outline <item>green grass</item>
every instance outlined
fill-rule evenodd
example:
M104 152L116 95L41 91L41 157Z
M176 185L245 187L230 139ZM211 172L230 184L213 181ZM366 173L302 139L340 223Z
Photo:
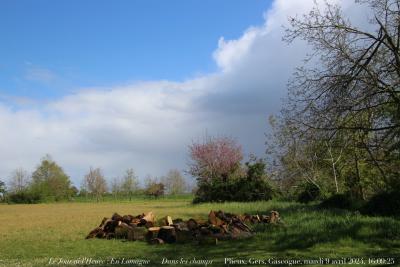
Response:
M315 259L324 258L339 259L345 257L357 258L394 257L400 254L400 221L392 218L378 217L369 217L342 210L323 211L312 205L275 201L248 203L221 203L192 205L189 199L172 199L150 200L136 199L132 202L68 203L24 205L0 205L0 266L45 266L51 258L75 259L83 257L108 261L112 258L139 259L151 260L150 266L160 266L162 258L175 259L206 259L215 261L211 266L229 266L223 264L224 258L247 259ZM151 246L143 242L125 242L121 240L83 239L89 231L98 225L103 217L109 217L114 211L123 214L138 214L152 210L158 217L169 215L175 218L205 218L211 209L237 213L266 213L271 210L279 210L285 226L257 225L257 235L249 239L220 242L216 245L178 244ZM273 266L288 266L283 264Z

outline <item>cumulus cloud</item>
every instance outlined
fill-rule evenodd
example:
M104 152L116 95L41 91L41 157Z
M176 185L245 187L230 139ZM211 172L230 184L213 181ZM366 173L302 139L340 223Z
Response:
M107 176L111 178L120 174L128 167L133 167L142 178L147 174L161 175L171 168L184 169L187 162L187 146L194 140L200 139L207 133L213 135L228 135L238 139L247 153L254 153L260 156L264 154L265 133L268 129L267 120L268 116L279 111L281 99L286 93L286 84L295 66L299 65L307 48L303 42L297 42L290 46L282 42L283 25L287 24L287 17L309 11L314 1L304 0L298 1L276 0L270 9L264 13L265 21L263 25L249 27L240 38L233 40L219 39L217 48L212 55L220 71L182 82L166 81L152 81L108 88L87 88L40 106L16 109L0 102L0 135L3 139L0 143L0 177L6 177L14 168L22 166L31 171L39 161L40 157L48 153L65 168L77 185L90 166L103 168ZM36 70L30 73L29 77L44 80L52 80L51 73ZM351 10L352 6L346 3L346 10Z

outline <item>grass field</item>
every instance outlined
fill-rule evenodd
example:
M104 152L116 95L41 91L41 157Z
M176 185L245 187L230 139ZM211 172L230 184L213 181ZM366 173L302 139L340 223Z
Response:
M376 217L368 217L346 211L337 210L331 211L318 210L315 206L284 202L229 203L192 205L189 199L164 199L162 200L134 200L130 202L70 203L23 205L0 205L0 266L48 266L50 261L81 259L85 257L104 262L90 266L100 266L111 265L111 259L127 260L140 259L151 261L147 266L160 266L163 258L175 260L186 259L193 262L192 266L206 266L197 260L213 260L212 266L239 266L224 264L224 258L243 259L247 261L252 258L268 261L275 266L289 266L283 263L274 262L275 259L310 259L328 258L332 259L353 258L363 258L366 264L369 258L390 258L400 255L400 221L392 218ZM123 214L138 214L143 212L152 211L159 217L169 215L175 218L205 218L212 208L237 213L264 213L273 209L279 211L286 227L258 226L256 235L249 239L220 242L216 245L176 244L157 246L150 246L143 242L125 242L121 240L85 240L84 238L91 229L98 225L103 217L109 217L114 211ZM162 266L176 266L176 264L164 265Z

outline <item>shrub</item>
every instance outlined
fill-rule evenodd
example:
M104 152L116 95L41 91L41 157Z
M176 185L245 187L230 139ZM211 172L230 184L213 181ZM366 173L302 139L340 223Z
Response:
M320 188L315 185L316 184L310 183L305 183L301 185L300 184L297 197L297 201L301 203L306 203L320 199L321 193Z
M151 182L147 187L145 191L145 194L149 196L153 196L156 198L160 196L164 195L164 193L165 187L163 183L161 183Z
M237 201L249 201L270 200L273 198L274 191L271 185L265 180L256 180L240 179L236 184L235 193L232 200Z
M274 190L270 184L265 174L265 163L261 160L252 159L251 161L246 163L247 170L246 175L239 178L225 181L220 179L215 179L210 181L199 183L193 203L208 202L237 201L243 202L248 201L269 200L273 198Z
M327 209L332 208L344 209L353 210L357 210L361 208L363 204L363 202L359 200L353 198L348 194L335 194L321 202L319 206L319 207Z
M400 216L400 194L394 190L390 192L385 192L377 194L370 199L364 206L361 211L365 214L372 215L395 216Z
M42 199L41 198L40 194L35 193L33 192L25 191L22 191L18 192L12 193L8 195L8 200L10 203L21 204L25 203L26 204L33 204L41 202Z

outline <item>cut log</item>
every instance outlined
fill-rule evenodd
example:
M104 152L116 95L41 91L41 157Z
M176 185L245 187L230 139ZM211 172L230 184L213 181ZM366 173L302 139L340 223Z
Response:
M217 218L214 211L210 211L210 213L208 215L208 220L210 224L216 225L217 223L216 218L217 220Z
M133 218L130 223L130 225L135 225L136 226L140 225L141 221L141 219L137 218Z
M184 222L183 219L179 218L175 219L173 219L173 224L176 224Z
M106 237L106 233L103 231L101 230L96 234L96 238L105 238Z
M132 232L134 228L125 223L121 222L115 229L115 237L118 238L125 239L129 239L130 233L131 232Z
M147 229L148 228L154 227L154 223L152 222L146 222L146 224L144 225Z
M264 223L269 223L270 221L270 216L265 215L261 215L261 221Z
M224 233L224 230L219 226L213 225L209 225L208 228L212 233L212 234L223 233Z
M225 221L223 221L218 217L217 217L215 212L213 211L211 211L208 216L208 222L213 225L220 226L225 223L223 222Z
M153 245L164 244L164 241L162 239L158 238L154 238L150 240L149 239L149 244Z
M149 212L143 216L140 220L140 225L145 225L149 222L153 223L153 226L155 221L155 217L153 213L153 212L149 211L151 212Z
M103 227L105 224L109 219L106 217L104 217L100 225L99 226L99 227Z
M246 214L241 217L241 218L243 222L247 223L251 223L251 220L252 216L248 214Z
M133 216L129 215L125 215L122 217L122 221L127 224L130 224L132 222Z
M166 216L162 218L157 221L157 223L160 227L163 226L171 226L173 223L173 221L171 217L170 216Z
M175 229L176 233L176 242L179 243L187 243L193 241L193 233L186 228L187 229Z
M146 215L143 213L141 214L140 214L134 217L136 219L140 219L144 217Z
M231 217L230 219L228 212L226 215L223 211L219 210L218 212L215 212L215 215L227 224L229 224L231 221Z
M121 222L118 226L115 227L115 232L114 230L115 238L126 239L128 238L128 233L130 229L130 228L126 223Z
M225 225L221 225L221 228L225 234L229 233L229 229L228 225L224 224Z
M123 219L123 217L117 213L115 213L113 214L111 219L115 221L122 221Z
M238 228L242 231L248 232L252 232L251 228L243 222L238 218L233 218L231 224Z
M198 224L196 220L192 219L189 219L187 222L187 226L190 231L192 231L196 229L197 227L198 229Z
M251 237L252 235L251 233L246 231L242 231L241 229L234 226L230 228L230 234L233 239L239 239Z
M146 239L146 235L148 231L148 229L144 227L132 227L133 230L128 233L128 240L133 240L131 241L138 240L144 240Z
M275 211L271 211L270 214L270 223L273 223L274 224L279 222L280 220L279 212Z
M160 227L150 227L149 229L148 227L148 232L146 234L146 240L150 241L151 240L155 238L157 238L159 230L160 230Z
M171 226L173 223L173 221L171 217L170 216L166 216L166 220L167 226Z
M115 233L107 233L106 235L106 239L114 239L115 237Z
M262 222L261 221L261 219L258 214L257 215L253 215L252 217L252 221L251 221L253 224L258 223Z
M158 235L158 239L159 238L165 241L163 242L170 243L175 243L176 241L176 232L174 227L170 226L162 226L159 231Z
M88 239L96 237L96 236L99 232L103 231L101 227L97 227L91 231L86 237L85 239Z
M187 224L188 223L182 222L177 222L179 223L175 223L170 226L172 226L177 230L189 230Z
M104 232L105 230L106 225L110 223L111 221L112 223L112 220L105 217L105 219L104 217L100 225L98 226L101 227Z
M108 220L107 221L103 227L103 231L107 233L112 232L114 232L116 227L117 227L120 221Z
M203 227L205 226L201 227L200 228L200 233L203 235L211 235L212 233L212 231L207 227Z

